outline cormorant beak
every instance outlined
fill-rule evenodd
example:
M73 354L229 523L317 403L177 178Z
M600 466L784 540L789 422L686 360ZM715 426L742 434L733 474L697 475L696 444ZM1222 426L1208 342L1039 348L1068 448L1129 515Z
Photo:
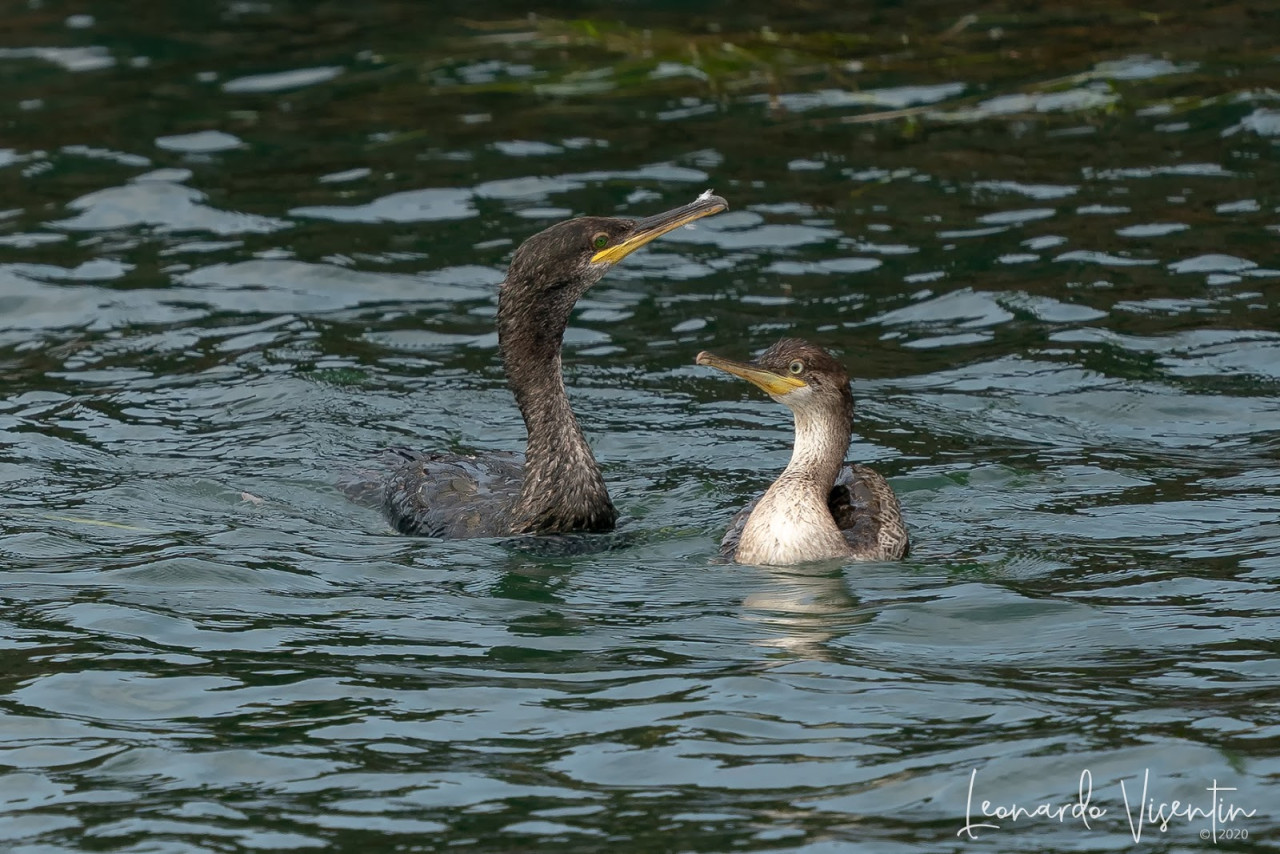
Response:
M779 374L753 363L748 363L725 359L708 352L704 351L698 354L695 360L696 364L709 366L746 380L773 396L783 396L799 388L807 387L807 383L798 377L787 374Z
M617 263L634 251L657 238L675 229L701 218L723 212L728 209L727 201L706 191L693 202L678 208L637 221L631 234L619 243L599 251L592 256L591 263Z

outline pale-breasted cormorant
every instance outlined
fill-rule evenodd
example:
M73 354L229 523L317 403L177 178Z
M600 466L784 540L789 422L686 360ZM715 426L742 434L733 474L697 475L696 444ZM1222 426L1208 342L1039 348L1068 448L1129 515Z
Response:
M764 352L755 362L744 363L701 352L695 363L713 367L753 383L794 413L795 443L790 463L769 488L735 516L721 543L722 556L737 563L757 565L785 565L832 559L861 560L895 560L906 556L910 545L897 498L883 476L866 466L844 462L852 431L853 399L846 369L824 349L800 339L782 339Z

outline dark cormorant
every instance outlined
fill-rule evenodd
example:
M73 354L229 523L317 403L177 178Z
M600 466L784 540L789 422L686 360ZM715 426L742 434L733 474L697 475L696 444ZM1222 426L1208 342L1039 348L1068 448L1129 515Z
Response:
M466 455L395 450L397 467L377 485L374 499L394 528L406 534L449 538L610 531L618 518L599 468L571 408L561 372L561 345L573 306L614 264L659 236L698 219L727 210L727 201L706 191L693 203L640 220L606 217L581 217L556 224L525 240L515 252L499 291L497 324L500 349L507 378L525 422L528 437L525 456L507 452ZM347 491L368 497L369 483Z
M732 361L704 351L696 357L696 364L714 367L755 384L794 413L795 445L789 465L768 489L735 516L721 544L722 556L739 564L784 565L839 558L855 560L897 560L908 554L909 541L897 498L883 476L866 466L844 462L852 431L853 399L846 369L824 349L800 339L782 339L751 363Z

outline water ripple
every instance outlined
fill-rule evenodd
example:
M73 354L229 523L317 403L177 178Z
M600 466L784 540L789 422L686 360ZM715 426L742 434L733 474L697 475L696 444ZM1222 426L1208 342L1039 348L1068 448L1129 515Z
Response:
M1134 846L1122 799L1150 772L1150 799L1199 804L1214 779L1255 815L1235 821L1255 847L1275 836L1280 527L1276 521L1280 320L1273 295L1277 127L1264 18L1096 8L1088 19L1028 11L1013 25L982 11L924 29L900 9L814 13L743 7L707 33L638 7L573 23L511 7L508 20L438 17L424 35L404 27L421 10L394 1L302 20L266 4L170 7L131 21L93 2L77 13L15 12L1 57L14 103L0 155L0 479L6 502L0 521L0 847L20 852L357 849L799 851L1126 850ZM521 447L524 428L496 358L495 296L510 254L524 236L575 213L638 216L681 203L708 186L729 199L732 211L670 234L620 264L578 304L565 340L566 385L622 516L617 536L587 555L513 540L440 542L399 537L336 489L341 472L388 444L463 450ZM691 364L702 348L747 358L786 334L814 339L849 365L857 407L849 457L876 465L896 487L913 535L913 557L898 563L761 569L714 562L729 517L787 464L793 428L787 411L748 385ZM1003 804L1072 803L1085 770L1107 815L1093 824L1027 817L959 843L969 794ZM1142 838L1159 850L1193 850L1201 826L1179 820Z

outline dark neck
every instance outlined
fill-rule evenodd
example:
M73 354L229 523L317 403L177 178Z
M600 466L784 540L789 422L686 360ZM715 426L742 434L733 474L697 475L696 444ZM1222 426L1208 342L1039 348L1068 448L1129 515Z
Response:
M612 530L617 515L597 464L571 408L561 373L561 348L568 317L545 317L531 311L503 312L504 305L499 308L499 340L508 380L524 419L528 435L524 479L520 496L513 512L513 530L519 533L553 533Z

